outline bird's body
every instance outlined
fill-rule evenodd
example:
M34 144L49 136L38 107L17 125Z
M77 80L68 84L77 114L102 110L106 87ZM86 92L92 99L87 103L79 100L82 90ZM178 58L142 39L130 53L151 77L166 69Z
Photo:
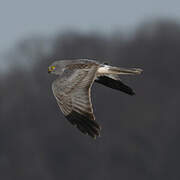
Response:
M75 125L82 133L87 134L94 138L100 135L100 127L95 120L95 115L94 117L93 110L91 100L91 87L94 81L109 87L115 89L122 91L130 95L134 94L133 90L121 82L119 78L119 74L140 74L143 70L135 68L130 69L122 68L115 67L100 63L94 60L82 59L77 60L64 60L56 61L49 67L48 71L59 76L53 83L52 86L53 93L61 110L71 124Z

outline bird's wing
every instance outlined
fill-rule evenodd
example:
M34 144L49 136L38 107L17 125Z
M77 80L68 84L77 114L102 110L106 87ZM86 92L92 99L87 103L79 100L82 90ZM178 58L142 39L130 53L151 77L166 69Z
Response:
M100 127L95 120L95 118L93 114L93 107L92 109L90 90L95 78L97 69L98 69L98 65L96 64L85 65L83 64L73 64L68 67L68 71L69 71L67 79L61 82L56 80L56 84L55 85L56 87L61 86L61 88L53 90L55 96L58 104L63 113L70 123L76 126L82 133L87 134L95 138L95 137L100 135Z
M94 81L108 87L112 88L113 89L119 90L130 95L135 95L135 93L132 88L123 83L119 77L120 76L114 75L103 75L105 76L100 76Z

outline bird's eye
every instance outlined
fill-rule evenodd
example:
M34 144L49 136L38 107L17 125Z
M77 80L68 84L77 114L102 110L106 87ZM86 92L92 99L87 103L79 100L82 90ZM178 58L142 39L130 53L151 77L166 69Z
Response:
M49 66L48 69L48 73L50 73L55 70L55 66Z
M55 66L51 66L51 70L55 70Z

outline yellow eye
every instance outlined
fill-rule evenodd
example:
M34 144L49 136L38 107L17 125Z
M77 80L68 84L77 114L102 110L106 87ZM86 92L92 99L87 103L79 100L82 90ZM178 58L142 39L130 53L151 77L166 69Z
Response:
M55 70L55 66L49 66L48 69L48 73L50 73Z
M51 70L55 70L55 66L51 66Z

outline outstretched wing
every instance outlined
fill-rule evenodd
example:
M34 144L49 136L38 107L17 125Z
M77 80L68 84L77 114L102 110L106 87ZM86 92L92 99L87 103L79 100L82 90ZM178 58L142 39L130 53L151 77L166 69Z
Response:
M93 110L91 100L90 90L95 78L97 69L98 69L98 65L96 64L86 64L88 65L80 64L72 64L67 68L69 68L67 73L63 81L62 79L56 80L53 86L53 91L56 98L58 104L63 113L70 123L76 126L82 133L87 134L94 138L100 135L100 127L95 120L95 118L93 114Z
M123 83L118 76L114 75L103 75L105 76L100 76L94 81L108 87L112 88L113 89L119 90L130 95L135 95L135 93L132 88Z

